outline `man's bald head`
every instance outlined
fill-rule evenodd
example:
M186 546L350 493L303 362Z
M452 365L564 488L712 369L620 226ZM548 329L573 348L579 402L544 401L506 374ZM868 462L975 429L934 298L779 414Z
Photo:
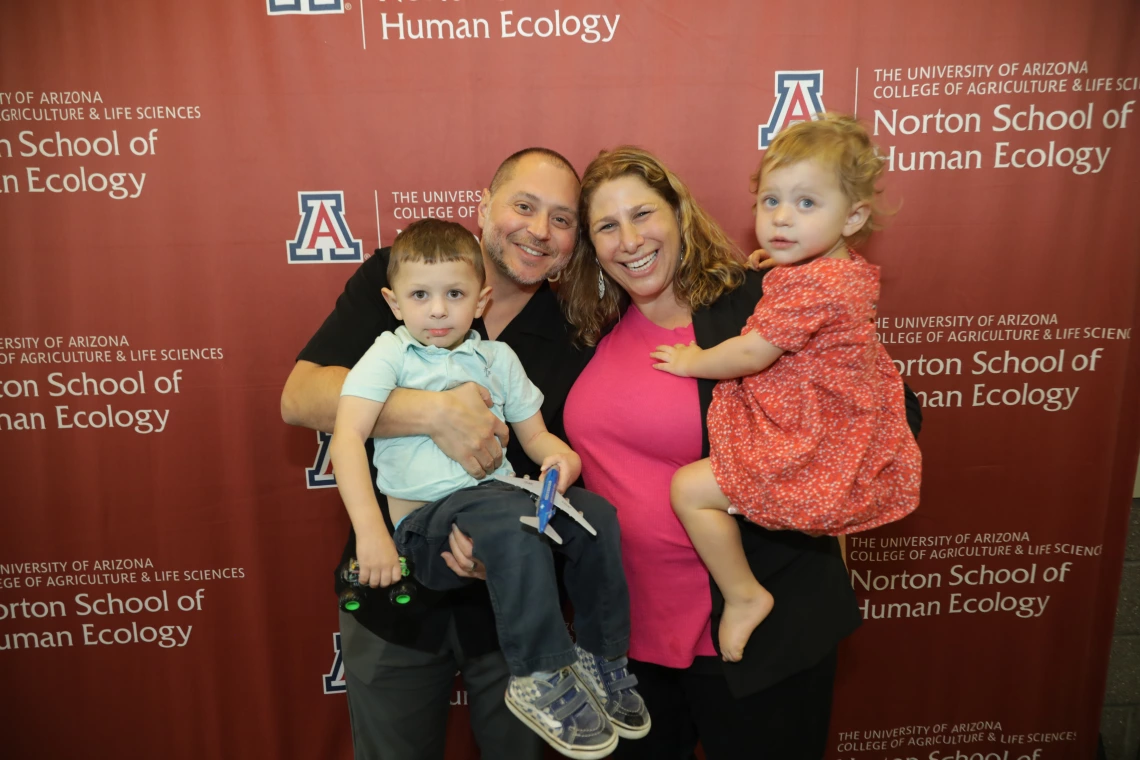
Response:
M580 184L580 179L572 164L563 156L559 153L550 149L539 147L531 147L519 151L506 158L496 170L489 187L490 192L493 196L502 185L510 180L515 169L521 160L529 156L544 157L557 165L563 167L572 174Z

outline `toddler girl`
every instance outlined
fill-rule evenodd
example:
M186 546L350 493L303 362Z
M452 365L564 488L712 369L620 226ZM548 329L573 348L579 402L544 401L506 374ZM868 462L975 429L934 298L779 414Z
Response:
M768 529L839 535L870 529L901 518L917 508L922 458L906 422L902 379L877 337L873 320L879 293L879 271L851 249L869 236L874 222L873 200L884 166L866 132L853 118L824 114L817 120L795 124L782 131L770 145L753 180L757 187L756 237L777 266L764 279L764 294L741 334L706 351L694 345L659 346L651 355L657 368L675 375L719 380L708 415L710 457L678 470L670 490L673 507L725 598L725 609L718 631L723 659L738 661L751 634L773 608L773 597L755 580L746 561L734 512Z

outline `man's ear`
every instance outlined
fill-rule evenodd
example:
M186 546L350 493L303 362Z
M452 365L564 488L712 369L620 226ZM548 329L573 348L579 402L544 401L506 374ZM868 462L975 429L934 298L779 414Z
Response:
M871 207L869 202L862 201L851 205L842 233L844 237L848 237L858 232L868 221L871 214Z
M475 317L481 317L490 300L490 295L492 290L492 286L485 286L479 293L477 305L475 313Z
M477 225L481 230L485 225L489 212L491 200L491 194L489 189L484 189L479 203L477 207Z
M397 320L403 321L403 318L395 296L394 292L388 288L382 288L381 292Z

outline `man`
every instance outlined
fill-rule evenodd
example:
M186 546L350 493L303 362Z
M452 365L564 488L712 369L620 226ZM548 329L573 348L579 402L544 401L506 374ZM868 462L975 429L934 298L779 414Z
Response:
M341 612L340 621L350 715L356 758L442 759L454 671L463 672L474 734L485 758L540 758L539 738L506 709L503 698L510 674L498 647L493 614L485 585L474 583L457 591L435 594L424 589L409 608L395 608L385 603L367 603L354 615ZM474 325L484 339L505 341L517 353L530 379L544 394L542 413L550 431L563 438L562 409L568 391L590 356L570 344L570 334L547 280L557 277L571 257L578 236L578 176L566 159L553 151L535 147L513 154L499 167L477 210L491 301ZM381 250L359 268L348 282L333 311L300 354L282 392L282 416L285 422L331 433L344 376L380 333L399 325L380 293L386 285L387 250ZM372 434L380 438L425 434L477 479L494 470L503 458L503 444L519 475L538 476L538 469L509 436L507 426L490 412L488 391L470 383L443 393L398 389L390 396ZM460 576L483 579L484 570L476 561L460 568L452 552L445 552L445 562ZM451 547L469 557L468 540L454 530ZM356 537L350 533L341 561L353 555ZM384 496L376 493L390 532L392 528Z

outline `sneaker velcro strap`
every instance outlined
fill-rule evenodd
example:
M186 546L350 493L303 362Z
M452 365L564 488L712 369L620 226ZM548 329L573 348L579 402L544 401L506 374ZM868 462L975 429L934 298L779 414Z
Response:
M608 673L625 668L628 664L628 659L624 656L623 656L613 660L607 660L603 658L596 658L600 665L603 673Z
M627 668L628 660L625 656L609 661L599 658L601 671L604 675L617 674L612 680L608 680L604 677L606 688L611 693L634 687L638 684L636 676L628 672Z
M570 700L552 711L552 715L559 721L563 721L575 713L581 708L587 704L588 699L584 691L578 690Z
M557 720L561 721L572 715L587 702L587 697L583 690L577 688L577 681L571 676L564 676L552 689L552 690L535 701L535 706L540 709L545 709L566 696L568 692L574 691L574 695L563 704L552 710L552 714Z
M618 692L627 689L635 688L638 682L635 675L630 674L606 684L608 692Z

